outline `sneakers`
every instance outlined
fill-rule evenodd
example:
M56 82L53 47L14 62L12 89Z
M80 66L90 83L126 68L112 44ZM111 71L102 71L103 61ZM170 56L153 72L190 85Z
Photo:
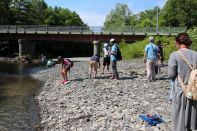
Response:
M64 84L66 84L70 82L71 81L65 80L61 83Z
M109 78L112 80L118 80L118 78L112 77Z

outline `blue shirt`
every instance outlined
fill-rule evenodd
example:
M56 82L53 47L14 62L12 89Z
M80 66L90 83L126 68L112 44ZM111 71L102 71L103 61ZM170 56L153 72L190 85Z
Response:
M112 62L117 61L116 54L117 56L117 44L114 44L111 49L111 52L115 53L110 55L112 56L110 58Z
M151 60L156 61L157 59L157 53L159 50L159 49L155 44L151 43L147 44L149 45L146 45L145 49L147 60Z
M99 62L100 60L98 56L92 56L90 59L90 61L94 61Z

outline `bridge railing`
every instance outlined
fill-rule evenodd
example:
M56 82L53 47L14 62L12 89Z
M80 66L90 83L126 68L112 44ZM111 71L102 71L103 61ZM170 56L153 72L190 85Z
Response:
M38 25L0 25L0 33L33 33L44 34L48 33L51 34L68 34L66 33L75 34L93 34L91 33L98 34L127 34L146 35L144 34L152 35L159 34L163 35L167 35L172 34L170 35L175 35L181 32L185 32L187 28L183 27L162 27L158 28L158 32L157 32L155 27L148 27L144 28L127 26L123 27L110 28L106 29L102 27L91 27L73 26L56 26Z

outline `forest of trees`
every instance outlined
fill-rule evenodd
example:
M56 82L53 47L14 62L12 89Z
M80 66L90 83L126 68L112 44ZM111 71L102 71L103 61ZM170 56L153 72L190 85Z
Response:
M152 9L147 10L140 12L137 14L132 14L132 12L128 7L126 4L116 4L116 5L115 9L112 9L109 15L106 16L106 19L104 25L105 28L116 27L126 26L145 27L156 27L157 19L157 11L158 13L158 17L159 17L158 21L158 25L161 27L185 27L189 28L195 26L197 26L197 10L196 12L197 6L197 0L167 0L167 1L163 8L155 7Z
M44 0L1 0L0 3L0 24L3 25L53 25L72 26L87 26L82 20L78 14L74 11L70 11L70 10L66 8L56 7L54 8L50 7L46 4Z
M157 13L158 11L159 23L160 28L164 26L171 27L185 27L189 28L197 25L197 0L167 0L163 8L155 7L151 9L140 12L137 14L133 14L131 9L129 9L128 5L124 4L116 3L115 9L111 9L111 11L106 17L104 24L104 28L115 27L127 26L144 27L155 27L157 22ZM0 24L3 25L9 25L7 24L14 25L36 25L34 24L43 25L52 25L73 26L89 26L85 24L77 13L66 8L57 7L53 8L47 5L44 0L0 0Z

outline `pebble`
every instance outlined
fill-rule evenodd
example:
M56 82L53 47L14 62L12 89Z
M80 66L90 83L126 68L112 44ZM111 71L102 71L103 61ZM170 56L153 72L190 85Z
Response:
M100 73L102 69L98 71L98 75L96 79L89 79L89 66L87 62L75 62L74 66L71 70L68 76L70 83L66 85L61 85L62 77L60 73L61 65L58 64L54 67L43 70L39 69L33 69L32 76L45 82L45 83L39 94L35 98L37 99L40 109L41 123L44 131L52 130L82 130L80 131L89 130L93 131L100 130L98 131L111 130L150 130L157 130L164 129L167 131L172 129L172 124L170 110L170 105L166 99L169 91L168 87L169 81L161 78L167 76L167 67L162 67L162 73L157 76L158 79L154 82L146 82L146 76L145 65L140 58L128 61L118 61L117 68L119 72L120 80L110 80L110 73L102 74ZM147 126L139 117L140 114L148 114L153 112L159 112L159 115L163 116L166 121L165 125L161 124L155 127Z

